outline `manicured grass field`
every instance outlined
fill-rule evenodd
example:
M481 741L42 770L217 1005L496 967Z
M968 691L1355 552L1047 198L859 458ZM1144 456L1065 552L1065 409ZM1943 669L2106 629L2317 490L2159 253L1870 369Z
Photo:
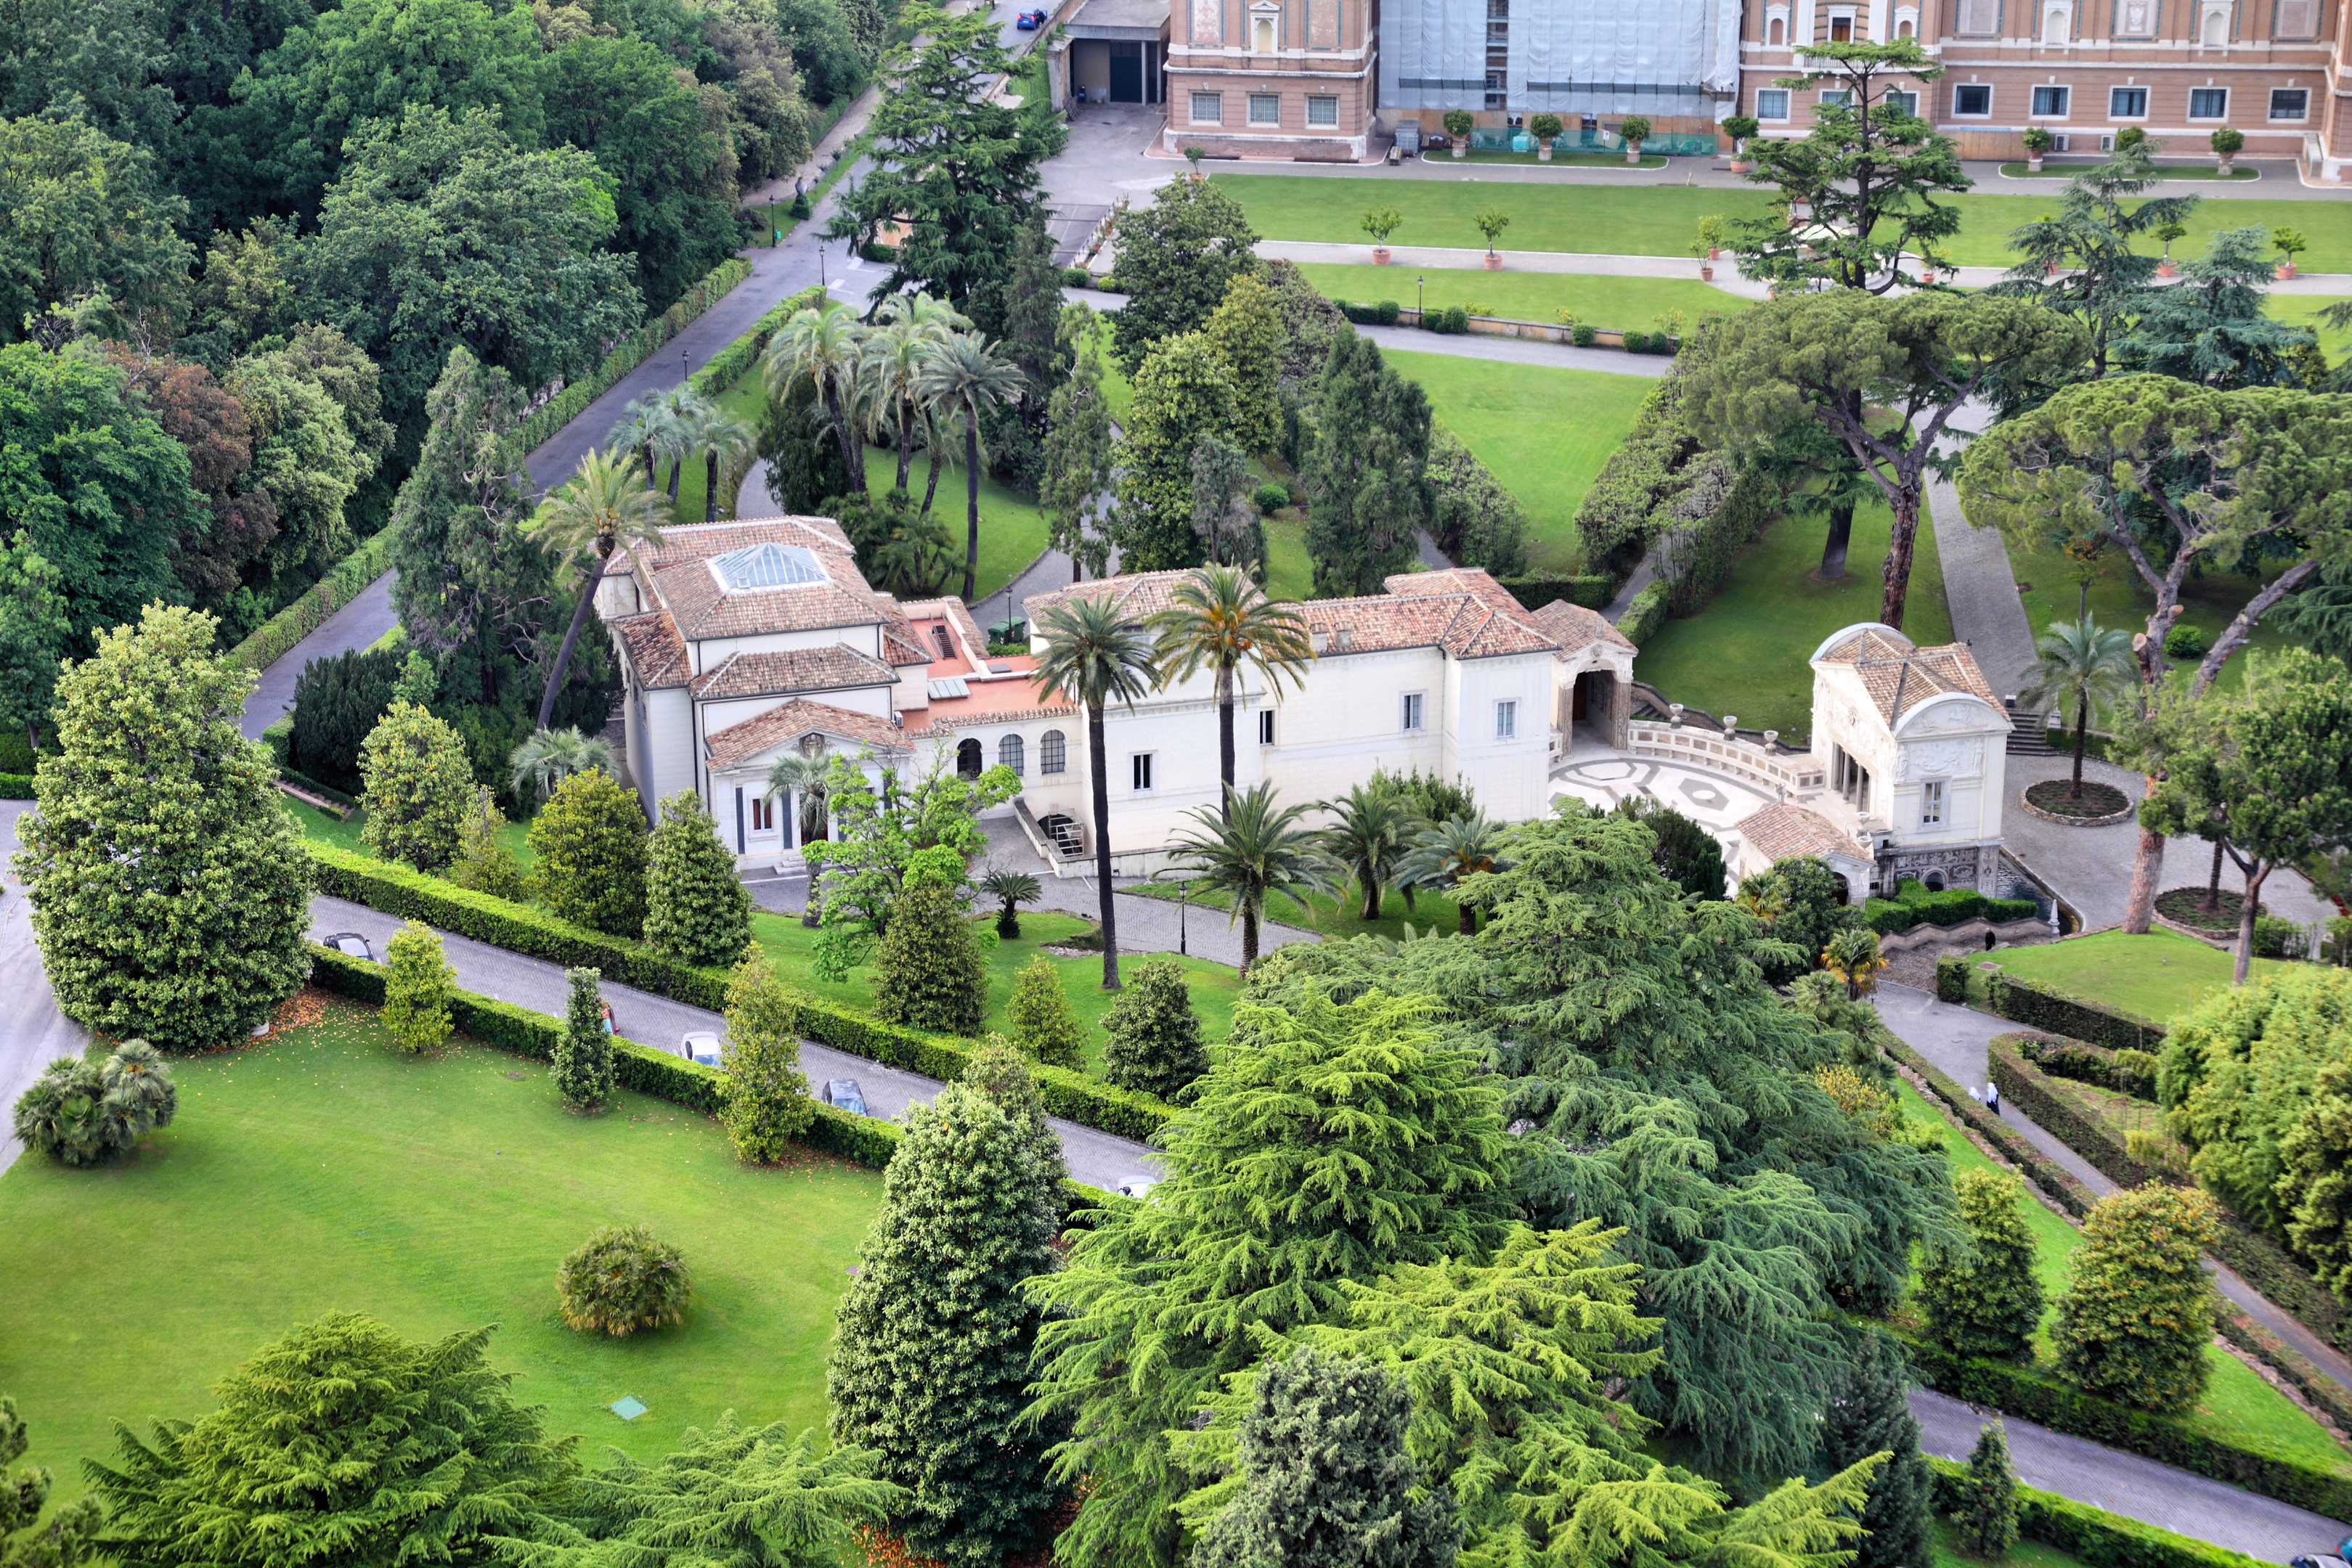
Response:
M1361 891L1352 883L1338 895L1310 894L1304 904L1286 894L1276 893L1267 899L1266 920L1313 931L1339 939L1371 935L1401 939L1408 924L1417 935L1435 930L1449 935L1458 930L1459 908L1452 899L1427 893L1418 894L1411 910L1401 894L1391 891L1383 894L1381 917L1370 922L1361 918ZM1195 890L1191 896L1195 916L1223 926L1230 904L1229 895ZM1182 898L1181 884L1173 882L1131 891L1173 902Z
M2265 232L2283 224L2303 232L2312 247L2297 258L2302 269L2310 273L2352 271L2352 204L2230 198L2201 201L2183 223L2189 233L2172 246L2175 259L2199 256L2213 233L2225 229L2258 227ZM2057 193L2055 186L2049 194L1968 194L1957 199L1963 212L1962 229L1948 249L1960 265L2008 266L2016 259L2007 246L2007 235L2018 226L2053 212ZM2175 190L2159 184L2154 194L2201 194L2195 186L2184 184ZM2144 240L2137 247L2153 256L2162 248L2157 241Z
M2352 1458L2311 1417L2240 1361L2218 1349L2207 1350L2212 1375L2201 1405L2182 1417L2200 1431L2225 1441L2251 1446L2341 1474L2352 1474ZM2051 1308L2045 1314L2040 1343L2042 1355L2051 1354L2046 1333L2054 1317L2054 1301L2070 1279L2069 1259L2082 1238L2075 1228L2029 1196L2021 1210L2038 1244L2037 1273ZM1970 1168L1993 1168L1991 1161L1906 1082L1896 1087L1906 1116L1939 1131L1955 1176Z
M306 837L327 842L352 853L373 853L360 840L365 818L364 808L355 810L347 821L281 794L279 802L299 826ZM509 847L527 872L535 862L525 822L509 822L500 831L499 837Z
M1779 729L1786 742L1811 733L1812 676L1807 660L1821 640L1843 626L1877 619L1883 566L1891 528L1891 512L1875 502L1856 510L1845 578L1833 585L1817 578L1827 522L1815 517L1781 517L1736 562L1720 593L1692 618L1668 621L1640 651L1635 675L1675 700L1716 715L1734 713L1744 727ZM1949 643L1953 635L1933 528L1923 521L1916 537L1904 630L1921 646Z
M2343 298L2290 295L2273 295L2266 303L2266 312L2278 320L2308 328L2317 334L2319 344L2332 362L2340 362L2352 347L2352 329L2331 329L2316 319L2323 310L2347 303Z
M1574 523L1577 507L1610 455L1622 444L1642 402L1656 384L1650 377L1495 362L1433 353L1392 352L1385 360L1424 388L1438 419L1478 456L1518 501L1526 517L1531 572L1570 570L1582 559Z
M0 1232L8 1238L8 1310L0 1315L0 1369L64 1498L81 1492L80 1459L111 1457L114 1419L145 1437L157 1417L193 1419L213 1408L212 1385L289 1327L333 1310L362 1311L418 1339L497 1323L489 1355L558 1433L581 1433L592 1461L609 1445L649 1459L724 1413L824 1428L824 1361L837 1299L880 1194L880 1175L815 1157L773 1171L739 1166L716 1124L664 1103L625 1093L614 1110L586 1119L564 1111L541 1064L457 1041L436 1061L398 1057L369 1012L331 999L320 1020L234 1051L174 1060L179 1116L125 1163L80 1173L27 1155L0 1176ZM561 1322L553 1280L558 1262L600 1225L643 1223L683 1249L694 1280L695 1301L683 1326L617 1340L576 1334ZM604 1407L626 1394L650 1409L625 1424Z
M1327 298L1371 303L1391 299L1411 308L1418 300L1432 310L1458 305L1485 307L1472 313L1551 323L1563 308L1572 313L1576 322L1603 329L1652 331L1660 329L1659 317L1671 310L1682 311L1685 330L1706 314L1727 314L1745 308L1751 301L1694 280L1633 278L1503 270L1301 264L1300 270Z
M2213 161L2192 164L2166 163L2159 166L2165 180L2206 183L2248 183L2263 178L2262 172L2245 167L2235 168L2227 177L2220 174ZM2002 177L2064 182L2097 164L2079 162L2046 162L2039 172L2032 171L2024 162L2000 163L2000 172Z
M2110 930L2057 942L2001 950L1999 959L2004 972L2052 986L2074 996L2110 1005L2158 1023L2166 1023L2231 981L2232 957L2228 952L2158 927L2140 936ZM2287 967L2287 960L2255 959L2256 972ZM2178 867L2174 882L2203 879Z

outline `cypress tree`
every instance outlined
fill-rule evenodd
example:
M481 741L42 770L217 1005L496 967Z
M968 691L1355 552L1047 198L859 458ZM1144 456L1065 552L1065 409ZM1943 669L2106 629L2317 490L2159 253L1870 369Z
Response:
M1061 986L1057 969L1046 956L1038 954L1019 972L1006 1011L1015 1045L1044 1063L1083 1071L1085 1030Z
M1955 1180L1958 1216L1974 1242L1973 1255L1938 1249L1922 1262L1918 1292L1931 1338L1959 1355L2011 1362L2028 1361L2045 1301L2035 1270L2036 1243L2019 1206L2026 1200L2017 1176L1979 1167L1963 1172Z
M718 837L716 827L698 793L687 789L661 801L661 821L648 841L645 938L656 950L688 964L709 967L731 965L743 956L751 943L751 896L737 876L733 858Z
M1375 594L1385 576L1404 570L1413 559L1419 532L1431 518L1425 472L1433 415L1424 391L1385 364L1371 340L1352 334L1335 342L1314 393L1315 437L1301 474L1312 497L1306 538L1318 597Z
M1404 1450L1412 1404L1405 1388L1377 1363L1300 1348L1286 1360L1266 1364L1257 1378L1254 1400L1238 1431L1239 1491L1202 1531L1192 1555L1193 1568L1444 1568L1454 1560L1462 1537L1449 1498L1443 1490L1412 1495L1422 1483L1421 1468Z
M1995 1560L2004 1555L2018 1539L2016 1485L2002 1423L1997 1419L1982 1427L1962 1482L1962 1501L1952 1516L1961 1549L1979 1557Z
M555 1047L553 1063L555 1084L567 1105L577 1112L602 1110L614 1096L614 1073L611 1039L604 1030L599 969L574 968L565 971L570 988L564 1030Z
M859 1269L837 1312L837 1341L828 1371L833 1437L881 1454L880 1475L910 1493L896 1521L915 1552L959 1568L991 1568L1028 1539L1033 1521L1055 1500L1043 1456L1052 1437L1024 1421L1039 1311L1022 1291L1022 1281L1053 1270L1060 1163L1044 1155L1034 1127L979 1086L959 1082L907 1113L905 1136L886 1172L882 1208L863 1245Z
M979 949L954 889L934 877L912 884L894 904L877 956L876 1016L884 1021L940 1033L969 1035L976 1033L986 1015L985 971Z
M1102 1063L1103 1076L1113 1084L1180 1103L1190 1097L1191 1086L1210 1069L1200 1024L1192 1009L1182 968L1173 957L1160 954L1134 966L1126 987L1106 1012L1102 1023L1109 1040Z
M1919 1427L1906 1402L1907 1368L1899 1347L1888 1334L1874 1327L1864 1333L1846 1380L1825 1411L1822 1446L1829 1469L1839 1472L1881 1451L1892 1456L1874 1475L1861 1521L1870 1533L1857 1543L1853 1568L1915 1568L1927 1560L1933 1484L1931 1470L1919 1448Z
M799 1010L793 995L771 967L755 956L740 964L730 977L726 998L727 1040L723 1055L725 1070L719 1119L728 1131L738 1158L752 1164L771 1164L782 1158L788 1144L804 1133L815 1113L799 1058Z
M2059 1301L2052 1333L2060 1377L2084 1392L2155 1412L2184 1409L2198 1400L2209 1377L2214 1294L2201 1269L2202 1253L2219 1239L2214 1204L2204 1192L2157 1183L2112 1194L2096 1203L2084 1220L2083 1243L2072 1256L2072 1283Z
M439 933L415 920L408 920L387 944L384 998L379 1014L383 1026L400 1050L416 1055L439 1049L453 1030L448 1006L456 977L453 967L446 963Z

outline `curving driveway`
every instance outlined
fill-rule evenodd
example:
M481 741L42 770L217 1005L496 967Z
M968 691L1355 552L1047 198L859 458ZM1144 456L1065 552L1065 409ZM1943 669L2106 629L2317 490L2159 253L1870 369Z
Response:
M33 809L31 801L0 801L0 996L7 998L0 1029L0 1111L5 1111L49 1061L60 1056L79 1056L89 1043L89 1032L61 1015L45 973L29 919L29 906L11 863L18 847L17 822ZM12 1164L24 1146L14 1136L11 1118L0 1117L0 1173Z

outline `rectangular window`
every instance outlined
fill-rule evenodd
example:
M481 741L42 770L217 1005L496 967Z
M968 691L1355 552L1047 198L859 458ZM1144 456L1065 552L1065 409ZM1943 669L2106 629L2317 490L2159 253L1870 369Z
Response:
M2128 120L2146 119L2147 111L2148 91L2144 87L2111 88L2109 116L2110 120Z
M1985 84L1960 84L1954 88L1953 112L1956 117L1975 117L1990 116L1992 102L1992 87Z
M1818 100L1822 107L1846 107L1850 102L1851 94L1849 89L1833 89L1821 90Z
M1979 37L1996 37L2000 33L2001 10L2000 0L1958 0L1957 30L1961 36Z
M2319 9L2316 0L2277 0L2274 14L2273 37L2284 39L2313 38L2317 36Z
M2032 88L2032 114L2034 118L2065 118L2068 112L2070 89L2063 86L2042 85Z
M1831 16L1829 23L1829 40L1835 43L1852 42L1853 31L1853 19L1850 15Z
M1278 125L1280 121L1280 97L1276 94L1249 94L1248 99L1248 122L1254 125Z
M1307 123L1310 126L1336 126L1338 122L1339 99L1335 97L1311 96L1307 99Z
M1153 789L1153 768L1154 754L1149 753L1131 754L1131 788L1137 791L1148 791Z
M1789 116L1790 92L1783 89L1758 89L1755 98L1755 118L1766 120L1786 120Z
M1944 819L1945 793L1946 786L1943 780L1928 780L1923 783L1920 820L1922 827L1940 825Z
M1194 92L1190 95L1190 118L1192 123L1206 124L1222 124L1222 94L1214 92Z
M2268 118L2274 121L2301 121L2307 118L2309 91L2302 89L2275 89L2271 91Z
M1915 117L1917 112L1917 95L1916 91L1891 89L1882 95L1882 104L1885 110Z
M774 804L772 797L755 797L751 800L751 831L763 833L774 831Z
M1269 708L1261 711L1258 716L1258 740L1260 745L1273 745L1275 740L1275 712Z
M2189 103L2189 119L2223 120L2227 116L2229 89L2222 88L2203 88L2190 89Z
M1402 729L1407 732L1417 732L1423 728L1423 694L1412 693L1402 695Z
M1503 700L1496 703L1496 737L1498 740L1515 738L1517 702L1514 700Z

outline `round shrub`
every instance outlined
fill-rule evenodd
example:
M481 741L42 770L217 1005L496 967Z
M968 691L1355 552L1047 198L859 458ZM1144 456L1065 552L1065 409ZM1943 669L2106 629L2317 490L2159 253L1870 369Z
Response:
M622 1335L683 1322L690 1292L690 1281L679 1251L642 1227L605 1227L562 1262L557 1280L564 1321L572 1330Z
M1381 300L1375 307L1377 325L1394 327L1398 323L1401 314L1401 305L1396 300Z
M1071 267L1063 269L1062 281L1065 287L1083 289L1091 287L1091 275L1084 267Z
M1262 514L1270 515L1291 505L1291 497L1287 488L1278 484L1267 483L1257 486L1252 495L1253 503Z
M359 768L368 814L362 831L362 842L371 852L432 873L455 861L476 784L463 741L455 729L427 710L404 702L394 702L360 746Z
M2180 622L2170 628L2163 641L2163 651L2168 657L2186 661L2200 660L2210 647L2210 637L2201 628Z
M1591 347L1594 342L1597 336L1596 329L1589 325L1580 323L1574 326L1571 331L1571 340L1576 347Z
M1628 354L1639 354L1647 352L1649 349L1649 334L1638 331L1627 331L1622 334L1622 347Z
M598 767L567 776L531 823L529 832L543 900L558 916L614 935L634 937L640 934L645 917L648 834L639 799Z

